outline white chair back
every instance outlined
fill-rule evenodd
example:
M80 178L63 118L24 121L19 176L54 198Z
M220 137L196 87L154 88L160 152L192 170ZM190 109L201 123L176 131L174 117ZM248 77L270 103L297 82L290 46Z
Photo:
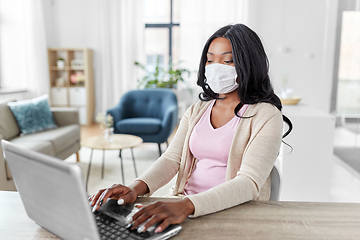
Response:
M278 201L279 199L280 191L281 181L280 174L276 166L274 166L270 174L271 176L271 186L270 201Z

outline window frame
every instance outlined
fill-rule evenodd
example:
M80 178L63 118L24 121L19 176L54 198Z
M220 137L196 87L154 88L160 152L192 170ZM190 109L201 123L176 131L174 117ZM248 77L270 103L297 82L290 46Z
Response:
M180 23L174 23L173 20L173 0L169 0L170 2L170 22L168 23L145 23L145 29L148 28L167 28L169 31L169 40L168 38L169 44L168 43L169 50L169 60L171 64L172 62L172 39L173 41L172 36L173 27L179 27L180 25Z

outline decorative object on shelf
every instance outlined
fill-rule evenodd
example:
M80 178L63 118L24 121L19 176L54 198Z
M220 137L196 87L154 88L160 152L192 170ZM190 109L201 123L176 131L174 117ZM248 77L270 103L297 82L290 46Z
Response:
M70 79L71 83L75 85L84 85L84 81L85 79L84 75L82 71L77 71L79 72L76 72L72 74L71 73Z
M71 62L71 68L74 69L82 69L84 68L84 64L82 63L84 63L82 59L72 59Z
M60 77L56 79L55 84L56 87L64 87L66 84L66 80L62 77Z
M108 142L112 142L113 140L114 131L113 124L113 117L109 114L108 113L105 117L105 114L101 112L97 114L96 118L96 122L99 123L100 129L104 129L103 133L104 135L104 139Z
M186 73L190 76L190 71L184 68L180 69L176 69L172 68L174 67L172 63L170 61L169 65L168 70L166 70L161 66L160 61L158 56L156 63L155 69L154 71L150 71L147 67L140 63L136 61L134 64L142 69L146 72L146 75L140 80L138 80L138 88L155 88L153 87L162 88L176 88L179 81L186 83L183 78L183 74Z
M65 62L63 58L58 58L57 63L57 67L60 69L64 69L65 65Z
M294 105L298 104L301 99L301 98L297 96L294 96L291 98L284 99L280 98L280 99L283 105Z
M295 96L294 94L294 90L288 87L288 80L287 75L284 75L283 78L281 91L279 96L281 101L283 105L296 105L302 99L298 96Z
M76 74L74 73L75 74L71 74L70 79L70 80L72 84L76 84L77 80Z

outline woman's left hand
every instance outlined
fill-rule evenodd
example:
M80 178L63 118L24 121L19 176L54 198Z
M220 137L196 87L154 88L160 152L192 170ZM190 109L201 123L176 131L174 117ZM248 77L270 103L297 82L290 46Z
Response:
M132 224L134 229L143 223L146 222L143 226L138 229L139 232L143 232L147 230L151 226L157 223L160 223L155 230L155 233L161 232L165 229L171 224L178 224L182 222L190 215L194 213L194 206L188 198L186 198L176 201L159 201L152 204L144 207L139 210L132 218L131 224Z

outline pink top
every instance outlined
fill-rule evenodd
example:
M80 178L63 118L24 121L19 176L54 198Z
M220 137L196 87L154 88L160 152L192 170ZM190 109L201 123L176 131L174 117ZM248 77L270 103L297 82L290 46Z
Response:
M241 118L234 116L231 120L221 127L214 129L211 123L210 118L211 111L216 100L212 100L212 102L194 127L189 140L189 148L195 158L199 160L194 168L190 178L187 182L184 191L184 195L191 195L203 192L221 183L225 182L226 169L231 145L237 128ZM238 114L242 116L248 107L246 104L239 110Z

